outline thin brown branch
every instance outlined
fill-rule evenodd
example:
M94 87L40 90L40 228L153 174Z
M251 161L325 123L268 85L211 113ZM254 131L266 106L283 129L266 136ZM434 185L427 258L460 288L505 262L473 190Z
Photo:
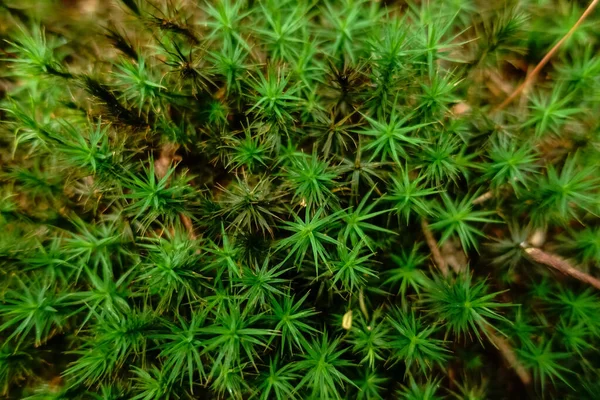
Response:
M519 378L525 386L529 385L531 381L531 377L527 370L519 361L508 341L503 338L498 336L492 328L489 326L485 328L486 330L486 335L490 340L493 345L497 348L510 367L514 369ZM421 223L423 232L435 262L444 276L448 275L449 270L445 259L442 255L436 241L426 220L422 219ZM459 269L464 271L464 266Z
M529 86L543 68L549 61L563 44L564 42L568 40L577 29L591 13L600 1L600 0L593 0L575 24L571 28L551 49L529 74L526 77L523 83L516 88L502 103L493 110L494 113L503 109L508 105L516 98L517 98L524 89Z
M442 256L436 240L433 235L429 226L428 222L422 218L421 223L422 230L426 240L426 242L432 254L435 263L438 268L441 272L443 276L447 276L449 271L447 264L445 260Z
M162 179L167 173L171 165L177 158L176 153L179 147L178 145L170 143L166 143L160 148L159 158L156 159L154 164L155 172L157 178Z
M531 381L531 376L525 368L519 361L509 343L503 338L498 336L490 326L486 328L486 335L492 343L499 351L510 367L513 368L520 379L525 386L529 385ZM447 276L449 271L447 264L438 247L435 239L426 220L422 219L422 229L435 262L444 276Z
M527 387L531 382L531 377L529 373L523 365L519 361L516 355L507 340L497 335L491 327L487 327L486 332L488 337L492 343L499 351L505 360L508 364L515 372L523 384Z
M182 159L176 153L179 147L177 144L169 143L165 143L161 148L159 156L155 161L154 165L156 177L160 179L164 177L173 162ZM194 232L193 224L190 217L184 214L180 214L180 219L187 231L191 240L198 238Z
M570 276L594 287L600 290L600 280L574 267L566 260L556 255L545 252L538 248L529 246L527 243L522 243L521 246L529 257L536 262L555 269L564 274Z
M472 204L475 205L481 204L493 198L494 194L493 190L489 190L476 198L476 199L473 200ZM514 182L518 180L515 176L510 181L510 182ZM508 184L504 184L499 188L505 188Z
M192 221L190 217L184 214L180 214L180 218L188 233L189 238L193 240L195 240L197 237L194 231L193 225Z
M447 265L449 265L456 274L459 274L465 271L468 264L467 258L464 252L460 243L452 240L447 240L441 245L440 250L443 259Z
M488 191L479 196L472 201L472 204L477 205L485 202L493 197L493 193L490 189L490 191Z

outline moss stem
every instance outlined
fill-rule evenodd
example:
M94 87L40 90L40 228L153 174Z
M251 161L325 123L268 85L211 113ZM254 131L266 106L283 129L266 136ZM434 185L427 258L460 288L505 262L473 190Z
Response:
M428 223L425 219L421 219L421 224L422 230L426 240L426 242L432 254L435 263L441 272L443 276L448 276L448 267L446 262L442 256L436 240L432 233Z
M600 1L600 0L593 0L589 5L575 24L571 28L550 50L536 66L526 77L522 84L517 87L500 105L495 108L492 112L495 113L503 109L507 106L519 96L523 90L529 86L543 68L563 44L564 42L568 40L577 29L591 13Z

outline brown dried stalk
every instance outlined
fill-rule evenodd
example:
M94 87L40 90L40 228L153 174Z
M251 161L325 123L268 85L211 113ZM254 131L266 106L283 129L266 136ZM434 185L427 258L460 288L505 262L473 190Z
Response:
M453 240L447 240L441 245L440 250L441 255L446 264L449 265L456 274L459 274L465 271L468 264L468 261L466 255L463 250L460 242Z
M501 337L496 335L494 331L491 327L486 327L488 337L492 343L499 351L511 368L513 368L522 383L526 386L531 383L531 377L529 373L523 365L519 361L516 355L507 340Z
M422 230L426 240L426 242L432 254L434 261L436 265L439 269L443 276L447 276L449 271L447 264L445 260L442 256L439 248L438 247L437 242L432 233L428 223L425 219L421 219L421 224Z
M499 351L511 368L513 368L520 379L525 386L529 385L531 381L531 377L527 370L519 361L508 341L496 335L494 331L491 327L486 327L486 332L487 336L491 342ZM445 259L442 255L436 241L426 220L422 218L421 222L422 230L429 248L432 254L434 261L441 272L443 276L448 276L449 271L447 263ZM460 269L464 271L464 268Z
M179 147L177 144L167 143L161 147L159 158L155 160L154 166L156 176L160 179L165 176L169 168L174 161L180 161L181 157L175 154ZM184 214L180 214L180 218L188 233L190 239L195 240L197 237L194 231L193 224L190 218Z
M600 280L574 267L566 260L558 256L544 251L536 247L532 247L527 243L522 243L521 246L529 257L536 262L555 269L564 274L572 277L590 285L600 290Z
M517 87L502 103L493 110L493 113L497 112L503 109L519 96L522 91L530 85L539 73L563 44L567 40L570 38L575 31L591 13L600 1L600 0L593 0L578 20L572 27L551 49L529 74L526 77L522 84Z
M488 191L479 196L472 201L472 204L475 205L483 203L493 197L493 193L490 189L490 191Z

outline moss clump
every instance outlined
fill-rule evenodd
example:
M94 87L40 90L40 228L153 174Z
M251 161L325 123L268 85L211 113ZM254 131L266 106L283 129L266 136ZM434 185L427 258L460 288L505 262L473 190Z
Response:
M411 399L598 398L600 326L600 240L600 135L599 102L598 13L590 13L519 95L505 102L555 43L573 26L587 5L563 0L475 1L208 1L5 1L0 1L1 71L0 114L0 393L11 398L51 399Z

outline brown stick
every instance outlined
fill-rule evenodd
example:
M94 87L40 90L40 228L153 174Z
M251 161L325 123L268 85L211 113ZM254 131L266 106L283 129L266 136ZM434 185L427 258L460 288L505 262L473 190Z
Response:
M531 376L525 368L519 361L509 343L503 338L497 336L492 328L488 326L485 328L487 337L489 338L491 342L499 351L508 364L513 368L520 379L525 386L529 385L531 381ZM421 223L423 232L435 262L444 276L447 276L449 271L445 260L442 256L435 239L426 220L422 219Z
M536 66L526 77L523 83L514 90L510 96L505 99L502 103L493 110L493 113L497 112L503 109L508 105L530 84L558 50L566 40L568 40L576 30L596 7L600 0L593 0L578 20L572 27L552 48Z
M493 198L494 194L492 190L490 190L475 198L472 202L473 205L477 205L485 202ZM512 182L517 181L516 176L511 179ZM506 184L504 184L501 188L506 186Z
M180 159L180 157L176 155L176 151L178 150L179 146L175 144L169 143L165 143L161 148L160 154L158 159L156 159L154 164L156 176L160 179L165 176L173 161ZM180 218L189 235L190 239L194 240L198 237L194 234L193 224L190 218L186 215L180 213Z
M426 240L426 242L432 254L435 263L441 272L443 276L447 276L449 271L446 262L442 256L437 244L437 242L432 233L428 223L425 219L421 219L421 224L422 230Z
M523 365L519 361L508 341L501 337L496 335L494 331L491 327L487 327L486 332L488 337L492 343L499 351L508 364L513 368L517 375L525 386L529 385L531 382L531 377L529 373Z
M489 191L484 193L473 200L472 203L473 204L475 205L483 203L493 197L493 194L491 190Z
M574 267L566 260L556 255L545 252L539 248L531 247L526 243L522 243L521 246L530 258L538 263L551 267L566 275L568 275L592 286L600 290L600 280Z
M488 326L486 328L486 334L492 343L499 351L508 364L513 368L520 379L525 386L529 385L531 381L531 376L525 368L519 361L509 343L503 338L497 336L492 328ZM445 260L442 256L435 239L426 220L422 219L421 224L423 232L435 262L444 276L447 276L449 271Z
M193 224L191 219L188 215L180 214L180 218L188 233L189 238L193 240L195 240L197 237L194 231Z
M157 178L162 179L167 173L173 161L177 159L176 153L179 147L178 145L170 143L166 143L160 148L159 158L155 160L154 164L155 172Z
M446 264L457 274L459 274L465 271L468 264L466 255L463 250L461 245L451 240L447 240L439 247L441 255Z

